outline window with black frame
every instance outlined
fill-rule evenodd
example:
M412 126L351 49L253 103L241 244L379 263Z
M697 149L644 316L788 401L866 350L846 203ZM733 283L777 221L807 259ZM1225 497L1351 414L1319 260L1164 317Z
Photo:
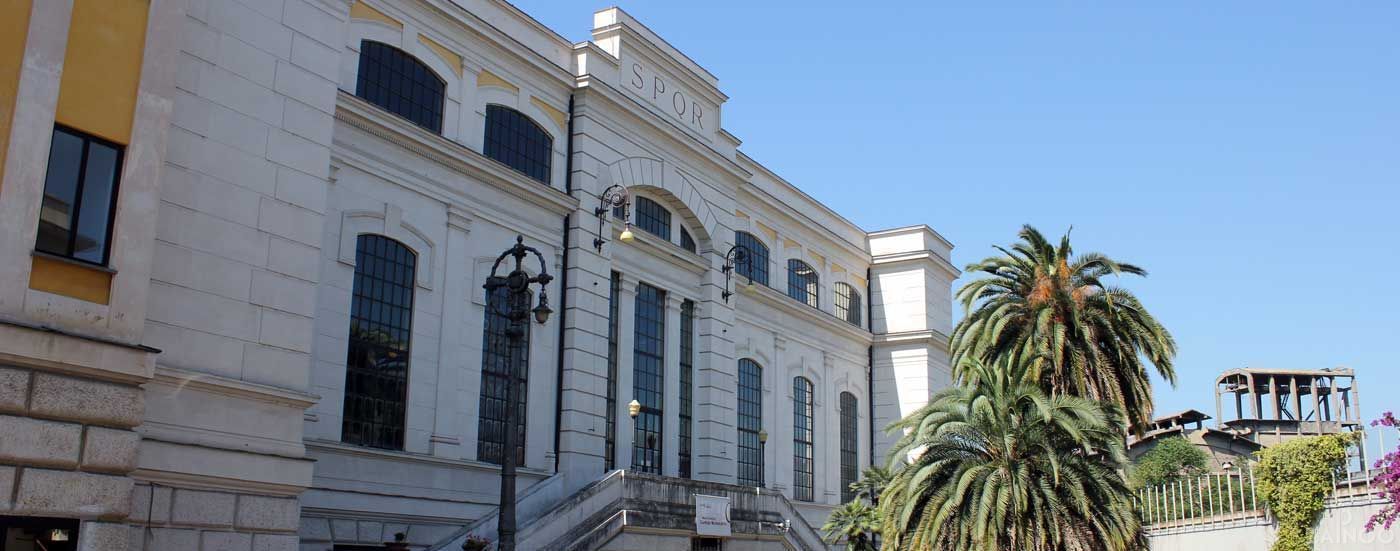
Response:
M636 197L634 205L635 213L634 223L637 227L655 235L669 242L671 238L671 214L663 205L645 197Z
M678 473L681 478L691 478L692 454L692 398L694 343L694 323L695 303L689 300L682 302L680 316L679 401L679 428Z
M633 396L641 404L641 410L634 422L632 469L657 475L662 473L663 444L662 435L664 377L665 291L643 283L639 285L635 304L634 383Z
M809 265L799 259L789 259L788 264L788 295L793 298L814 308L819 308L818 277L816 271Z
M532 119L516 110L498 104L489 104L486 111L485 132L483 150L483 155L501 162L539 182L549 184L551 179L552 136Z
M686 228L682 227L680 229L680 246L684 249L692 253L697 252L697 246L695 241L692 236Z
M736 233L735 244L747 250L748 256L744 262L739 262L735 269L737 274L745 277L754 283L765 285L769 285L769 249L764 243L751 234L741 231Z
M530 310L532 293L514 294L517 304L507 304L512 294L507 287L499 287L487 297L479 405L477 460L498 464L502 463L506 432L507 384L512 381L518 405L515 420L517 465L524 465L528 407L527 408L530 323L528 319L513 322L505 313L513 309ZM513 329L520 332L520 338L513 343L509 332Z
M861 297L854 287L843 282L836 282L834 286L834 314L839 318L858 327L861 325L862 316L861 311Z
M814 438L813 385L810 380L803 377L796 377L793 381L794 411L794 498L803 501L814 501Z
M56 126L53 131L35 246L37 251L96 265L108 264L118 184L124 152L123 146L62 126Z
M855 498L854 491L849 487L858 480L858 413L856 396L849 392L841 392L839 402L840 428L840 476L841 498L842 503L851 501Z
M618 365L619 321L619 293L621 286L621 273L613 271L610 278L607 365L605 431L605 472L616 468L616 417Z
M381 235L365 234L357 238L346 371L342 441L350 444L396 450L403 449L407 386L410 358L416 256L407 246Z
M762 370L758 363L746 358L738 361L737 426L738 432L737 453L737 481L739 485L764 487L764 464L763 445L759 435L762 430Z
M446 83L433 70L413 56L397 48L379 42L364 40L361 45L355 95L436 133L441 133Z

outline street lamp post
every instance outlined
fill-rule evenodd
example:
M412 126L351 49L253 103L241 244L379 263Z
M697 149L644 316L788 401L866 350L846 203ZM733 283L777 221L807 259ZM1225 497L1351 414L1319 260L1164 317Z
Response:
M517 236L516 243L498 257L484 286L488 295L487 306L509 320L506 332L509 342L506 365L507 373L505 386L506 402L504 421L505 428L501 456L501 484L497 550L502 551L515 551L516 510L517 420L519 401L515 387L518 376L517 364L513 355L518 348L531 315L538 324L545 324L553 310L548 305L546 287L553 277L547 273L545 261L538 249L523 245L523 236ZM523 261L530 253L539 259L540 267L538 275L532 276L523 269ZM540 286L540 298L536 307L529 310L529 287L532 283ZM514 269L505 276L497 276L497 270L507 257L514 257ZM507 291L504 308L490 299L499 288Z

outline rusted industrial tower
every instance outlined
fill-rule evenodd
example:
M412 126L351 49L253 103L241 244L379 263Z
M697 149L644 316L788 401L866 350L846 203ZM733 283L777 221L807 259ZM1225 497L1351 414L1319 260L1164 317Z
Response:
M1333 368L1317 370L1289 370L1246 368L1226 371L1216 381L1216 418L1220 425L1264 446L1273 445L1297 436L1337 433L1357 429L1361 424L1358 392L1353 369ZM1234 396L1234 416L1226 416L1224 406L1227 396Z

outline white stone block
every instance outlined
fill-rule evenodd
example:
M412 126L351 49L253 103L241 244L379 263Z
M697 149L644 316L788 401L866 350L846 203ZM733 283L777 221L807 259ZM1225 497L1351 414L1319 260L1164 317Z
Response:
M109 426L134 427L141 422L144 409L144 397L140 390L134 387L35 372L30 412L47 417L84 422Z
M292 44L291 61L298 66L333 81L338 78L340 58L339 46L333 47L322 44L302 34L294 34Z
M270 198L264 197L260 205L259 229L271 234L314 246L319 246L322 229L323 217L318 213Z
M221 527L226 527L233 524L234 519L236 496L228 493L175 489L172 512L172 522L179 525Z
M283 21L287 26L318 41L329 47L339 47L342 43L342 35L344 23L337 15L327 11L324 4L308 2L304 0L286 0Z
M157 241L152 269L152 279L241 301L249 300L253 269L244 263L189 249L162 241Z
M307 317L289 314L267 309L263 309L261 313L261 328L257 341L267 345L306 353L310 353L313 337L312 320Z
M259 155L267 150L269 124L217 104L209 103L208 129L205 134L207 138L239 149L253 155Z
M176 244L256 266L266 263L268 251L268 239L266 235L253 228L225 221L206 214L169 203L162 203L158 223L159 238Z
M313 283L264 270L255 270L252 275L252 283L251 302L258 305L294 314L310 317L314 316L316 308L316 289Z
M9 511L13 504L12 499L16 472L16 468L7 466L0 466L0 511Z
M247 341L257 340L259 333L259 308L250 304L191 289L153 282L149 292L151 299L148 315L150 320Z
M283 97L273 90L217 66L205 66L200 75L199 94L213 102L273 125L279 124L282 116Z
M297 551L298 547L298 537L289 535L259 534L254 534L252 551Z
M308 281L319 281L320 257L317 249L306 245L274 236L269 240L269 252L267 267L273 271Z
M51 516L84 516L104 518L125 519L130 510L130 499L133 483L131 478L67 471L27 468L21 474L13 511L24 514Z
M78 540L79 544L78 551L121 551L126 549L130 534L128 525L121 523L99 522L86 521L81 523Z
M246 345L245 362L243 370L243 380L278 387L301 390L306 389L309 381L310 355L251 343Z
M140 435L133 431L109 429L98 427L88 427L83 444L82 465L84 470L95 471L107 471L126 474L135 468L140 439Z
M241 495L238 500L238 504L236 526L243 529L286 531L295 531L299 526L299 504L295 498L279 498L263 496Z
M326 206L327 184L325 180L300 171L283 167L278 169L276 197L284 201L317 213L325 214ZM304 109L301 103L294 102L288 102L289 106L296 104L298 110ZM329 122L329 116L315 112L317 116L325 116ZM290 108L287 117L292 118Z
M211 532L207 531L202 533L202 546L201 551L248 551L252 548L252 534L230 532Z
M152 496L152 485L137 485L134 490L132 496L132 519L137 519L143 522L148 520L153 523L165 523L169 521L171 508L173 490L168 487L156 487Z
M197 550L200 542L198 530L161 528L151 528L150 533L149 549L172 550ZM216 4L225 2L227 0L218 0Z
M238 379L242 371L244 342L236 339L147 320L144 342L162 351L161 364Z
M329 174L330 156L329 149L323 144L311 141L282 130L275 130L270 134L267 155L267 159L284 166L290 167L322 179L327 178ZM292 71L302 71L293 67Z
M222 67L238 75L264 87L272 88L274 80L277 60L274 56L247 43L229 34L224 34L221 38L217 64Z
M208 23L213 27L234 36L246 43L268 52L280 58L287 58L290 54L292 32L275 20L257 12L237 2L220 0L209 3Z
M328 113L333 113L335 108L336 95L336 83L332 80L306 70L284 61L279 61L277 65L274 91Z
M30 377L30 372L16 369L0 368L0 412L23 412L26 407Z

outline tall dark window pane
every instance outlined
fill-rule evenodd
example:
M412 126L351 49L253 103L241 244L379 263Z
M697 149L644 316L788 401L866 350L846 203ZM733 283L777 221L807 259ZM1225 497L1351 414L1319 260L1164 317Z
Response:
M691 252L697 252L697 248L696 243L690 233L683 227L680 230L680 246L684 249Z
M605 471L610 471L616 468L616 419L618 362L619 322L619 295L621 284L621 276L619 272L612 272L610 279L609 302L608 341L606 405L605 448Z
M386 449L403 449L408 370L409 366L416 258L413 252L400 243L380 235L360 235L357 240L347 364L342 439L346 443Z
M365 40L361 44L356 90L356 95L387 110L439 134L442 128L445 82L424 64L406 52L382 43Z
M641 411L635 421L632 468L638 471L658 474L662 472L663 445L662 436L664 373L664 340L665 292L646 284L640 284L636 298L634 364L634 397L641 405Z
M551 178L552 138L545 130L524 114L504 106L492 104L487 106L483 155L501 162L537 181L548 184Z
M834 284L834 312L837 317L857 326L861 326L861 298L858 292L849 284L838 282Z
M798 259L789 259L788 264L788 295L793 298L815 308L819 307L818 294L818 276L811 266Z
M513 381L518 406L515 417L517 465L524 465L528 407L529 320L513 321L503 313L515 308L529 309L531 305L530 293L516 295L516 304L508 304L511 295L506 288L498 288L487 297L480 392L477 459L482 461L500 464L503 459L502 452L505 446L507 383ZM519 337L512 346L511 331L518 331Z
M744 232L736 232L735 243L747 249L749 254L747 261L740 263L736 267L737 274L745 277L758 284L769 285L769 280L768 276L769 248L751 234Z
M738 432L738 484L748 486L764 486L763 451L759 436L762 426L762 383L761 368L755 361L745 358L738 362L738 412L737 420Z
M794 408L794 495L796 499L804 501L814 501L814 468L813 385L807 378L796 377L793 382Z
M664 207L658 203L645 197L637 197L635 201L635 225L639 228L658 236L668 241L671 239L671 213Z
M840 475L841 501L845 503L854 499L854 493L849 486L857 481L858 473L858 429L857 400L855 396L848 392L841 392L839 402L840 428Z
M54 127L35 250L71 258L92 264L105 265L108 261L112 217L123 152L119 145L63 127Z
M692 398L694 343L694 320L695 306L694 302L687 300L682 303L680 315L679 402L679 437L678 462L679 476L683 478L692 478Z

